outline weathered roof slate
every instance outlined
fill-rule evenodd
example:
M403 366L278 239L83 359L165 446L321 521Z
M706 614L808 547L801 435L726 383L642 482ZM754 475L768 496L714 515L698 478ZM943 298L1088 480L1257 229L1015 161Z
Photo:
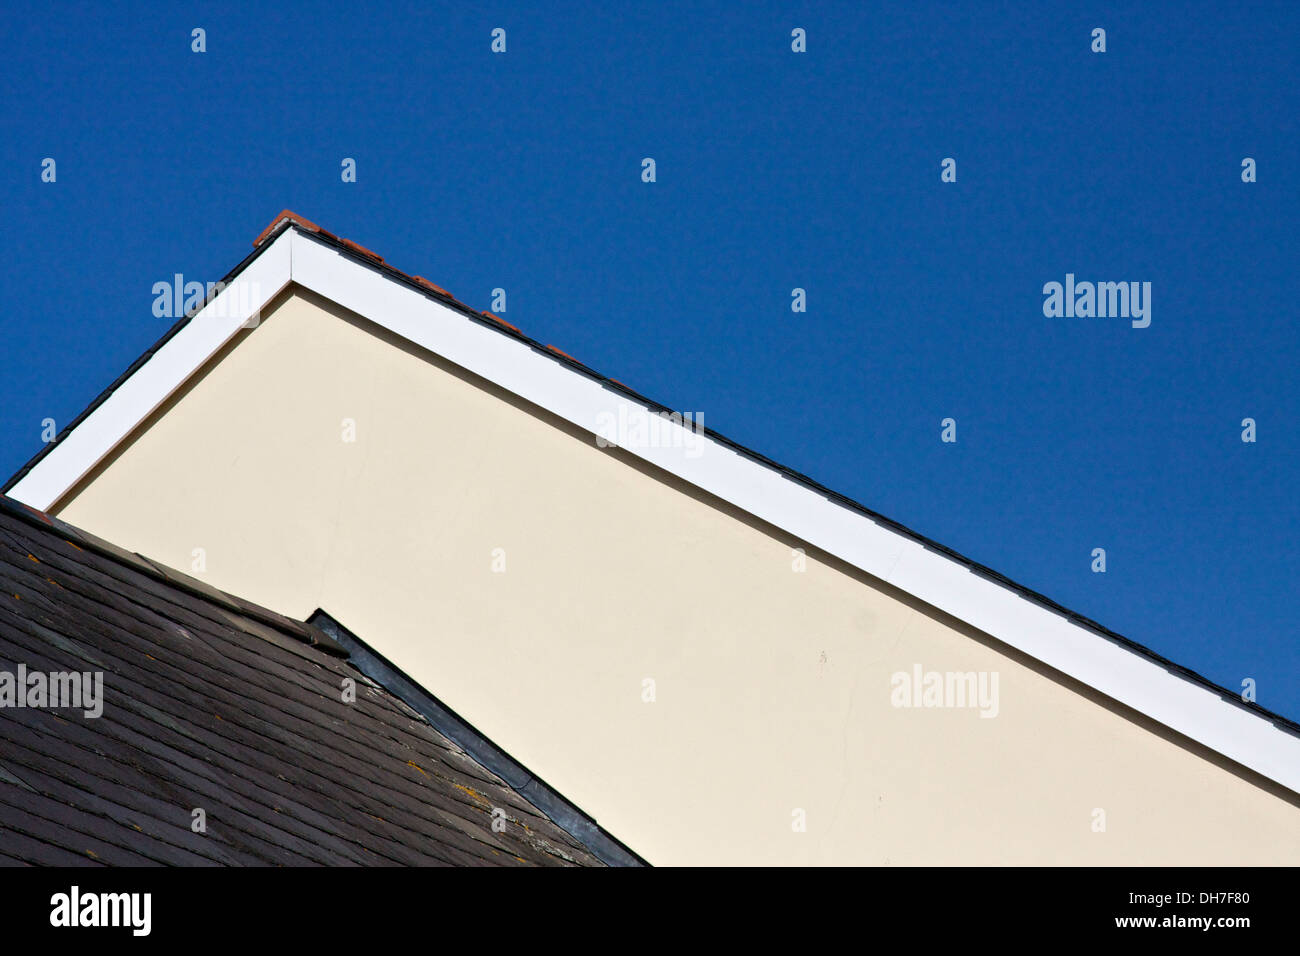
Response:
M343 649L313 627L248 604L0 496L0 672L103 672L103 715L88 718L82 710L0 706L0 864L219 865L601 865L592 854L412 709L351 666ZM356 702L343 702L343 679L356 681ZM504 811L505 831L492 832L493 808ZM195 809L205 813L206 833L192 832Z

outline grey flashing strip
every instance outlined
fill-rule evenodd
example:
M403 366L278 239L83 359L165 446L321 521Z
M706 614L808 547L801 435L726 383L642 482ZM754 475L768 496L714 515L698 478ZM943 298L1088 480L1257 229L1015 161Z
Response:
M348 651L351 663L363 674L378 683L426 719L430 725L459 746L484 767L494 773L607 865L623 867L649 866L648 862L602 828L590 817L502 750L469 723L427 691L381 654L376 651L320 608L306 620Z

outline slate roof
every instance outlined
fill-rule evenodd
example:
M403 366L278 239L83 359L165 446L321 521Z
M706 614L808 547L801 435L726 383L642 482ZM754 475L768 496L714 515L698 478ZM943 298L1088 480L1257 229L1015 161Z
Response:
M315 627L264 610L104 541L0 496L0 672L103 672L103 715L88 718L82 710L0 706L0 864L92 865L602 865L595 856L417 713L355 668L342 647ZM342 702L344 677L356 681L356 703ZM206 833L192 832L192 810L205 810ZM492 832L493 808L505 811L505 831Z

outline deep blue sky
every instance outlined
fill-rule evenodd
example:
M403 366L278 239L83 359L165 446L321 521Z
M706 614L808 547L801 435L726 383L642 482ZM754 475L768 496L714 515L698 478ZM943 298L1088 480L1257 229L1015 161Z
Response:
M704 414L706 424L1232 688L1255 677L1261 704L1300 718L1300 649L1295 626L1300 335L1300 203L1297 199L1300 4L1082 4L1078 3L656 4L413 4L380 14L369 3L65 7L53 15L6 9L0 40L0 289L5 347L0 358L0 471L7 477L39 449L42 418L71 419L171 324L152 316L152 283L172 277L220 279L279 209L287 206L486 309L493 286L507 288L512 323L668 405ZM1042 286L1070 271L1082 279L1152 281L1152 326L1135 331L1126 320L1044 318ZM958 183L940 183L940 160L957 158ZM941 444L939 421L957 419L958 443ZM489 32L505 27L509 52L492 55ZM790 312L793 287L808 289L808 313ZM342 158L358 160L358 183L340 182ZM807 29L808 53L791 53L790 30ZM191 28L207 29L207 53L190 52ZM1090 572L1092 548L1107 549L1108 573ZM1256 158L1259 182L1241 183L1240 161ZM1090 31L1107 29L1107 53L1090 53ZM1240 421L1257 419L1259 442L1242 443ZM45 156L57 159L57 184L39 181ZM656 158L658 182L642 184L640 161Z

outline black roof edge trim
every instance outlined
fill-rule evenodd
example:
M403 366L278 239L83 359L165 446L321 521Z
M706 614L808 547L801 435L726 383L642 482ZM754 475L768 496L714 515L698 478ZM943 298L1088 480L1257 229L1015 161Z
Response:
M368 645L322 609L318 608L305 622L323 632L348 651L351 663L363 674L400 699L428 721L430 725L459 746L484 767L498 776L608 866L650 866L648 862L601 827L598 823L491 741L466 720L435 697L380 653Z

